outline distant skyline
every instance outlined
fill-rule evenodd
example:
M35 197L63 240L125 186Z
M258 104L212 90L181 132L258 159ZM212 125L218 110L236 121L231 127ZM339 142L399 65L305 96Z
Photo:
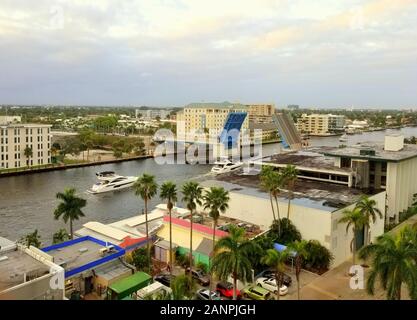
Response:
M213 102L226 101L248 103L275 103L278 107L292 104L322 108L352 107L387 108L404 108L417 107L417 27L417 0L411 0L322 0L314 1L302 0L218 1L184 0L126 1L94 0L48 1L1 0L0 6L0 104L100 105L165 106L183 106L191 102Z

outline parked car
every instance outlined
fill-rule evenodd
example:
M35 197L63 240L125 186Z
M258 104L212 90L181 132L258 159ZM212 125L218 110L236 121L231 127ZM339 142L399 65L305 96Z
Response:
M266 278L275 278L275 271L273 270L268 269L261 272L261 273L257 275L257 278L263 277ZM291 286L292 282L292 277L284 273L281 273L281 276L283 276L283 284L287 286L287 287Z
M217 229L219 230L228 232L230 228L231 224L223 224L225 225L218 226Z
M275 278L265 278L261 277L256 280L256 284L261 287L276 294L278 291L278 287ZM288 287L284 285L282 285L279 290L279 294L282 296L287 294L288 292Z
M201 289L197 291L196 295L198 300L210 300L210 294L211 296L211 300L222 300L219 293L217 292L211 291L208 289Z
M154 280L159 282L163 284L168 287L170 287L171 286L171 282L176 278L174 277L176 276L172 275L172 278L170 274L159 274L154 277Z
M192 277L196 280L203 286L208 286L210 283L210 278L201 270L194 270L194 269L190 272L192 273ZM190 271L190 267L186 268L186 271L187 275Z
M268 300L272 299L272 295L271 292L259 286L253 285L247 287L242 290L243 297L249 298L255 300Z
M229 282L219 282L216 287L216 291L222 296L229 298L233 298L233 285ZM237 298L241 298L241 293L237 288L236 293Z

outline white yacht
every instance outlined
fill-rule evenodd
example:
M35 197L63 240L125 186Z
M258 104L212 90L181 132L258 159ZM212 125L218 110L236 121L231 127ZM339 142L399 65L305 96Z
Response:
M94 194L102 193L106 192L115 191L131 187L136 181L138 177L132 176L121 176L116 174L112 171L106 171L102 172L97 172L96 175L99 181L99 182L93 185L91 189L87 190L87 192Z
M215 174L220 174L235 171L239 169L243 166L243 162L233 162L227 159L223 159L223 160L215 162L213 168L212 166L211 172Z

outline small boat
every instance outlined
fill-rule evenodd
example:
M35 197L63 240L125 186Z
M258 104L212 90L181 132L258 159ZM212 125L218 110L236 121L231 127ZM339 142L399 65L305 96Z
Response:
M238 170L239 169L243 166L243 162L233 162L227 159L226 159L213 163L216 164L212 167L211 172L211 173L218 174L226 173Z
M347 136L345 133L344 135L342 135L339 139L340 142L347 142L348 141Z
M105 171L101 172L97 172L96 175L99 181L99 182L93 185L91 189L87 190L88 193L95 194L102 193L124 189L131 187L136 181L138 177L132 176L123 176L115 174L115 172L111 171Z

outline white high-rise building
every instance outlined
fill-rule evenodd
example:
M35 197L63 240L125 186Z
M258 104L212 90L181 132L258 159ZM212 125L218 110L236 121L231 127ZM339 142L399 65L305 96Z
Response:
M0 124L0 169L16 168L23 167L50 164L51 162L51 135L50 133L51 125L37 124ZM32 150L29 152L24 150Z

